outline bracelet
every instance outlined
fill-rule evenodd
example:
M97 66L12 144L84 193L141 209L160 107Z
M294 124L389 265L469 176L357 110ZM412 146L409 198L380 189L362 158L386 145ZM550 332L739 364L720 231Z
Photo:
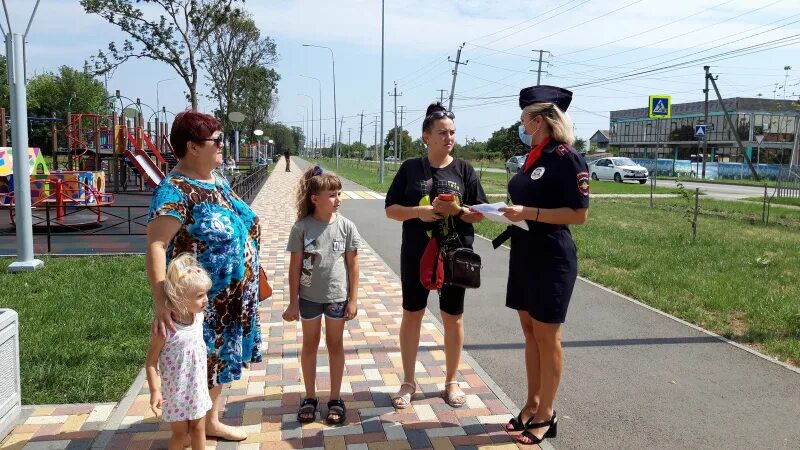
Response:
M537 213L535 221L538 222L540 213L540 208L537 207Z
M421 215L420 208L418 207L414 207L415 210L417 214L417 219L421 219Z

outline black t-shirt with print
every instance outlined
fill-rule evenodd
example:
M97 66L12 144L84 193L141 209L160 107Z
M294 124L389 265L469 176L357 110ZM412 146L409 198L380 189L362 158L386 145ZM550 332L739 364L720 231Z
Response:
M408 159L402 164L394 178L385 199L385 208L395 204L408 207L419 206L420 201L424 195L430 194L431 201L440 194L454 194L461 205L471 205L487 203L487 199L475 170L468 162L460 159L454 159L447 167L438 168L430 167L432 179L427 179L423 165L422 158ZM474 239L474 229L472 224L456 219L455 223L457 232L465 245L471 245ZM415 218L403 222L403 231L416 230L430 231L434 229L440 221L427 223Z

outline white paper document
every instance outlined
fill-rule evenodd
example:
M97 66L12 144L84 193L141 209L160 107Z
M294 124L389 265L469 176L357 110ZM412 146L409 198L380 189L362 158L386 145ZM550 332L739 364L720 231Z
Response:
M496 222L503 223L512 224L526 230L530 229L525 221L513 222L506 218L498 209L508 206L503 202L496 202L498 203L486 204L479 204L468 207L472 210L483 214L486 219Z

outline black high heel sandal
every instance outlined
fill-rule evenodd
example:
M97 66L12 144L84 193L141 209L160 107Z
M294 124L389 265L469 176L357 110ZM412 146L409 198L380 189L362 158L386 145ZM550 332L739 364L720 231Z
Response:
M557 421L556 412L554 411L553 415L549 421L532 424L529 429L549 427L543 436L539 438L527 430L522 432L517 438L517 442L524 445L534 445L539 444L547 438L553 438L557 437Z
M512 418L505 426L506 431L522 431L531 428L534 417L533 415L526 421L523 422L521 415L523 414L521 410L516 418Z

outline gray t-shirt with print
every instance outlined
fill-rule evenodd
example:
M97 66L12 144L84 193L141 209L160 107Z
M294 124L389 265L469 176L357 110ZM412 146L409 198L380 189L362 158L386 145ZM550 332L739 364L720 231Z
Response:
M361 246L361 240L356 227L350 220L338 214L331 223L320 222L310 215L295 223L291 231L286 249L289 252L303 252L299 293L300 298L319 303L330 303L348 300L348 279L345 252L358 250Z

